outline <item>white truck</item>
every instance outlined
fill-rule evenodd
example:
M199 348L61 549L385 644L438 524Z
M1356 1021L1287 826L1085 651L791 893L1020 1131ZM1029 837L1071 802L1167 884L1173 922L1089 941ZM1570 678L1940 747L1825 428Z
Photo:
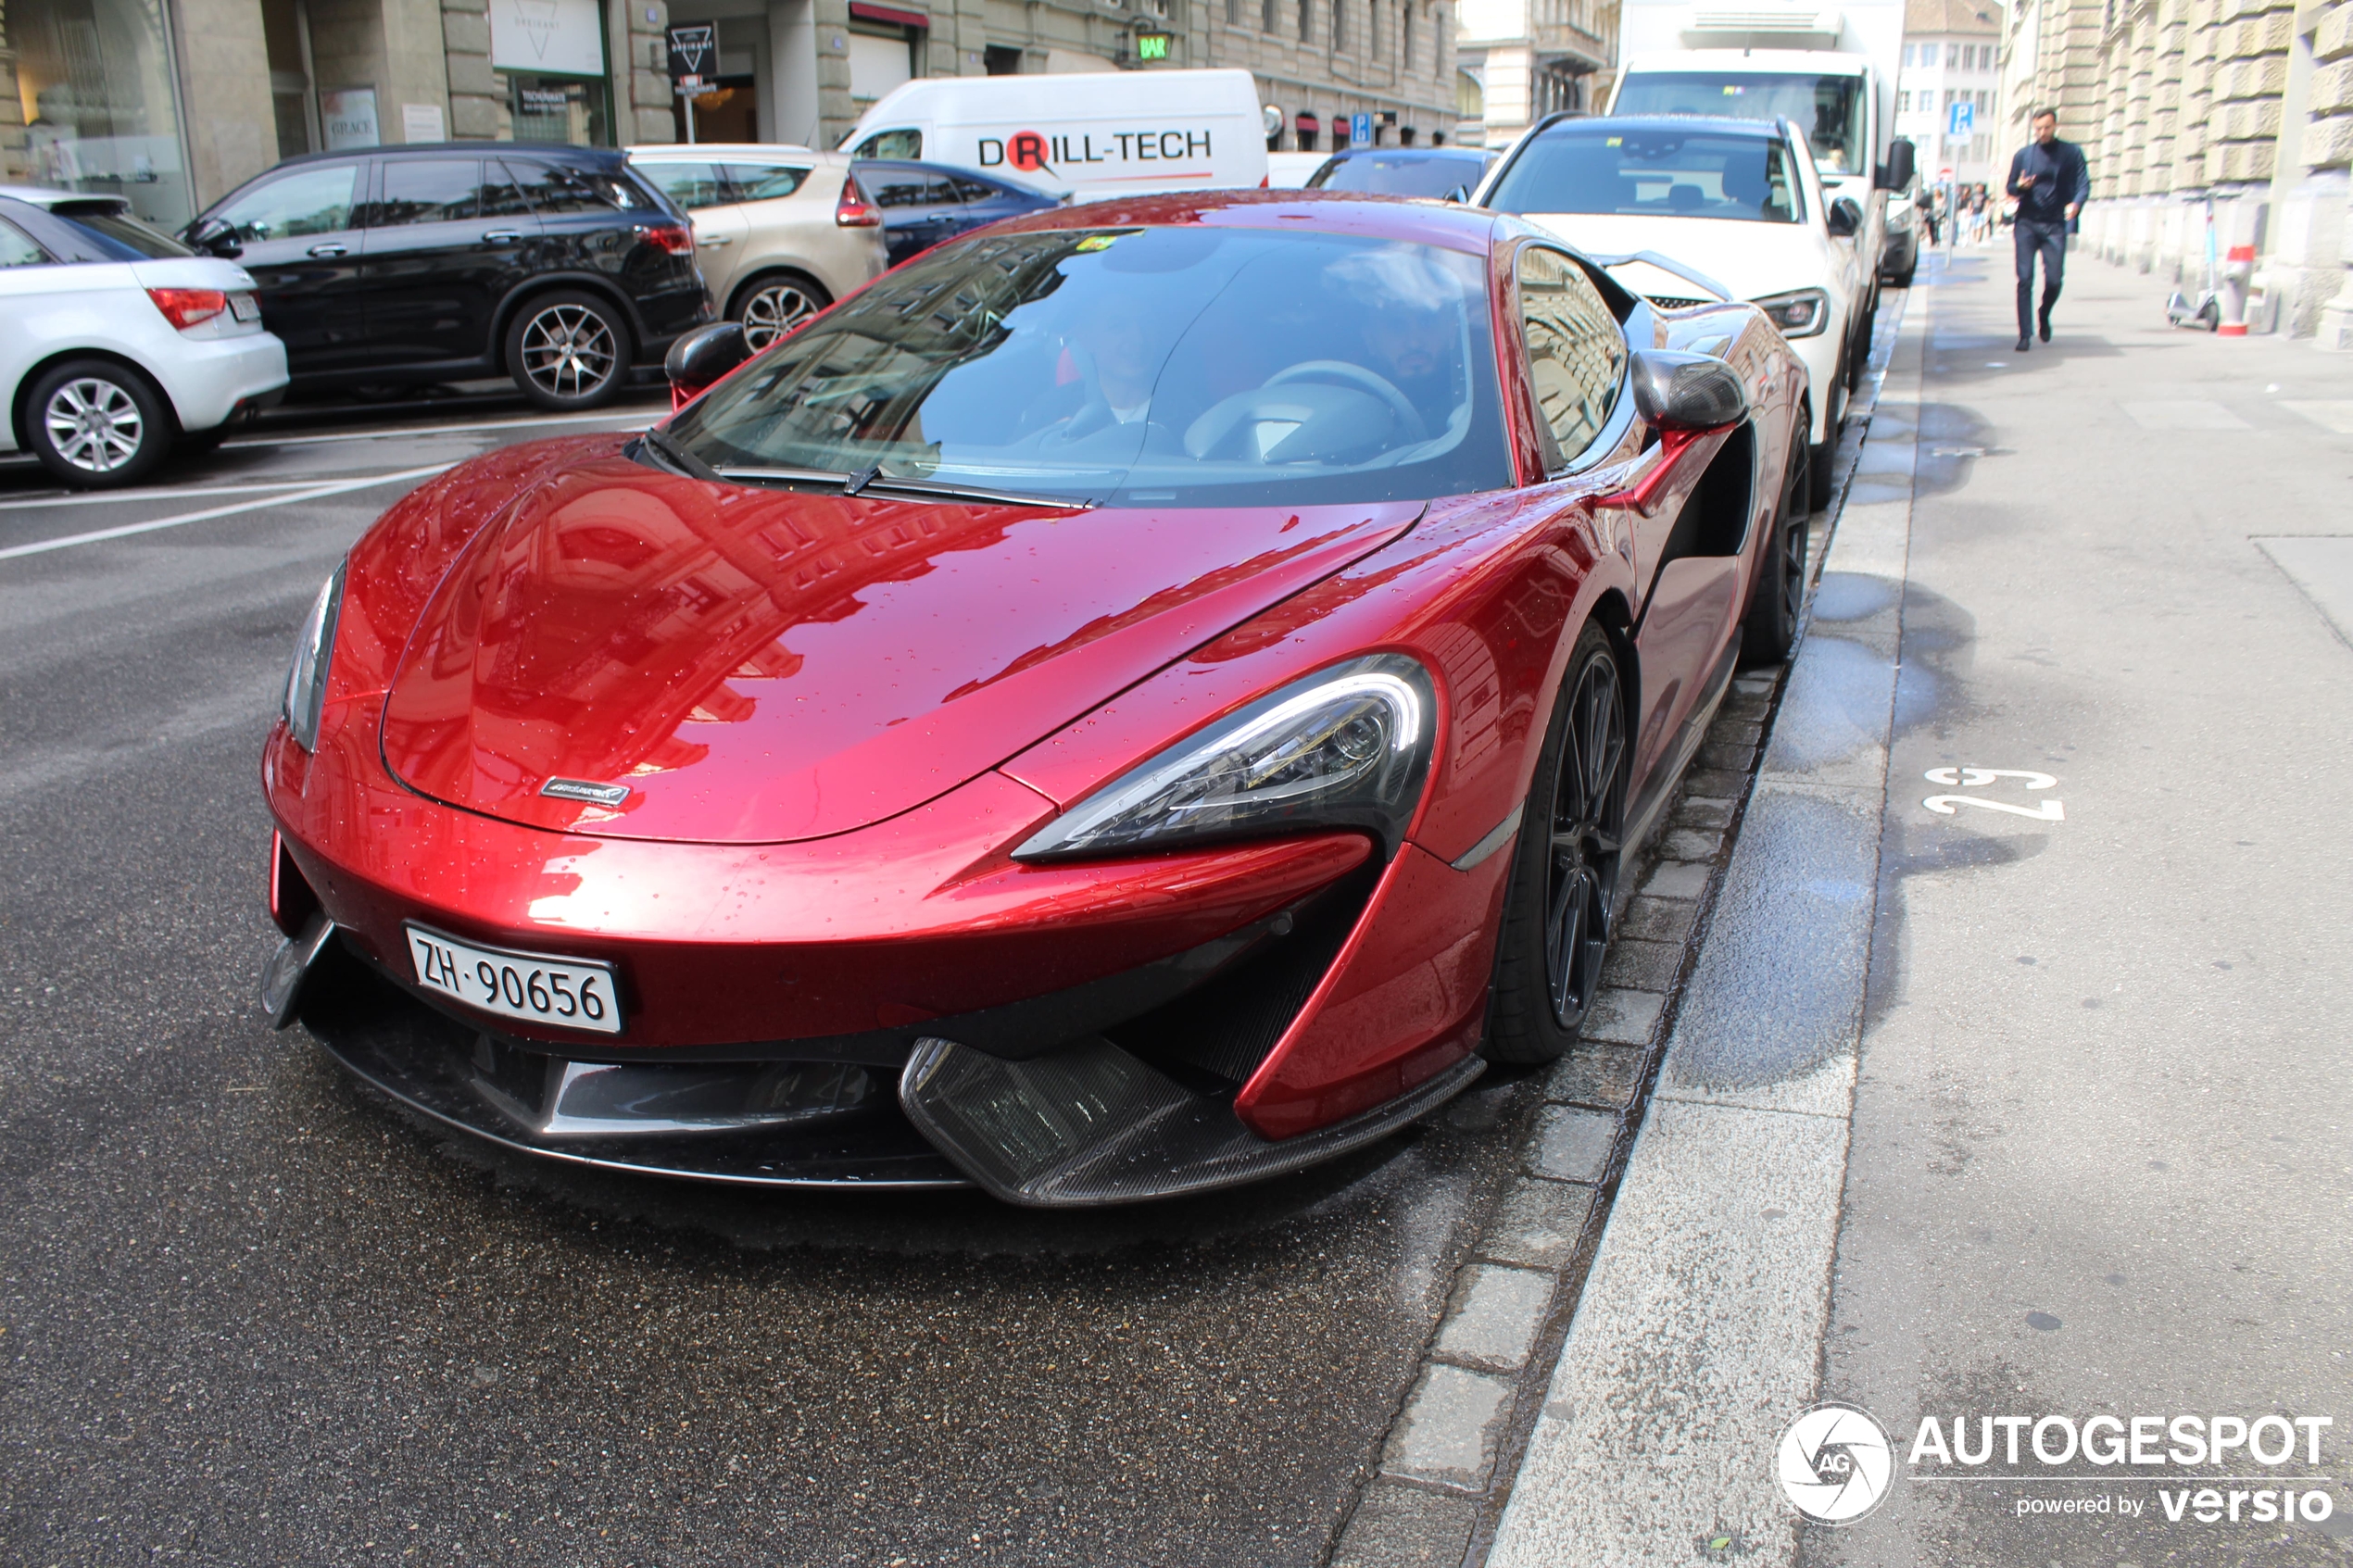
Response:
M1151 69L1111 72L915 79L901 84L873 105L840 144L855 157L910 158L965 167L1080 201L1164 192L1265 185L1269 173L1262 109L1252 75L1242 69Z
M1761 4L1735 6L1654 0L1622 0L1620 70L1609 111L1613 115L1692 114L1768 121L1785 115L1807 133L1828 198L1852 197L1863 213L1855 242L1868 275L1907 286L1918 255L1911 199L1916 160L1911 142L1894 136L1894 97L1905 31L1905 0L1860 0L1837 10Z

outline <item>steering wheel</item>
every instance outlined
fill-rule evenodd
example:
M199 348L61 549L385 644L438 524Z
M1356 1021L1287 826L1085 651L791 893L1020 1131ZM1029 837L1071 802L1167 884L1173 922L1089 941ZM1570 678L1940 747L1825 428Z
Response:
M1262 384L1266 390L1290 382L1321 377L1346 383L1380 397L1396 415L1416 441L1428 439L1427 427L1417 408L1393 383L1368 369L1344 361L1324 359L1301 362L1280 370Z

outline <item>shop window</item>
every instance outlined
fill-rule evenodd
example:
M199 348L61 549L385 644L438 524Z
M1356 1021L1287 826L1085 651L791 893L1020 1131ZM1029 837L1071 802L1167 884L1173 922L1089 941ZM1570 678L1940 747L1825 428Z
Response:
M1022 70L1022 51L1018 47L990 44L984 47L984 69L987 75L1008 75L1020 74Z
M513 139L517 141L605 146L612 144L606 83L602 81L539 75L510 75Z
M135 0L9 0L5 8L5 43L11 47L24 119L25 183L126 196L139 216L158 226L176 231L194 212L179 137L175 85L162 24L162 8Z
M237 242L247 244L337 232L353 228L353 207L359 165L352 163L335 163L296 170L250 188L215 214L230 226Z

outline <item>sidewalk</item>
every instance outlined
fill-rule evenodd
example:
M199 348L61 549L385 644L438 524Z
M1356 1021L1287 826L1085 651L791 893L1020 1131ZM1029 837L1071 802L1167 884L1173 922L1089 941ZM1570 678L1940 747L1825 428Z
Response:
M2353 1515L2293 1525L2165 1520L2148 1471L1990 1467L1966 1486L1905 1462L1921 1418L2066 1415L2334 1415L2312 1476L2341 1485L2353 1452L2347 1027L2353 981L2347 822L2353 787L2353 543L2285 536L2353 534L2353 359L2272 339L2222 340L2165 329L2154 281L2075 256L2054 345L2014 354L2007 255L1968 251L1923 265L1795 665L1652 1101L1488 1562L1513 1567L1724 1561L1868 1564L2334 1561ZM1895 1436L1896 1479L1879 1510L1849 1528L1800 1527L1774 1476L1780 1436L1818 1398L1859 1404ZM2094 1492L2141 1501L2145 1514L2020 1515L2029 1499Z

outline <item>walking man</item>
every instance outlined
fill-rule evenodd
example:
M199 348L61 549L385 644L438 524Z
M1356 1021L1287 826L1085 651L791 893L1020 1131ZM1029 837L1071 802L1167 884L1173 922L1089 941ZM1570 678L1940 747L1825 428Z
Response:
M2079 146L2057 138L2057 113L2045 107L2031 119L2033 142L2015 153L2005 190L2020 203L2014 223L2016 251L2018 352L2028 351L2034 327L2045 343L2051 340L2051 310L2061 290L2067 234L2089 194L2087 164ZM2040 253L2045 281L2038 317L2032 310L2035 257Z

